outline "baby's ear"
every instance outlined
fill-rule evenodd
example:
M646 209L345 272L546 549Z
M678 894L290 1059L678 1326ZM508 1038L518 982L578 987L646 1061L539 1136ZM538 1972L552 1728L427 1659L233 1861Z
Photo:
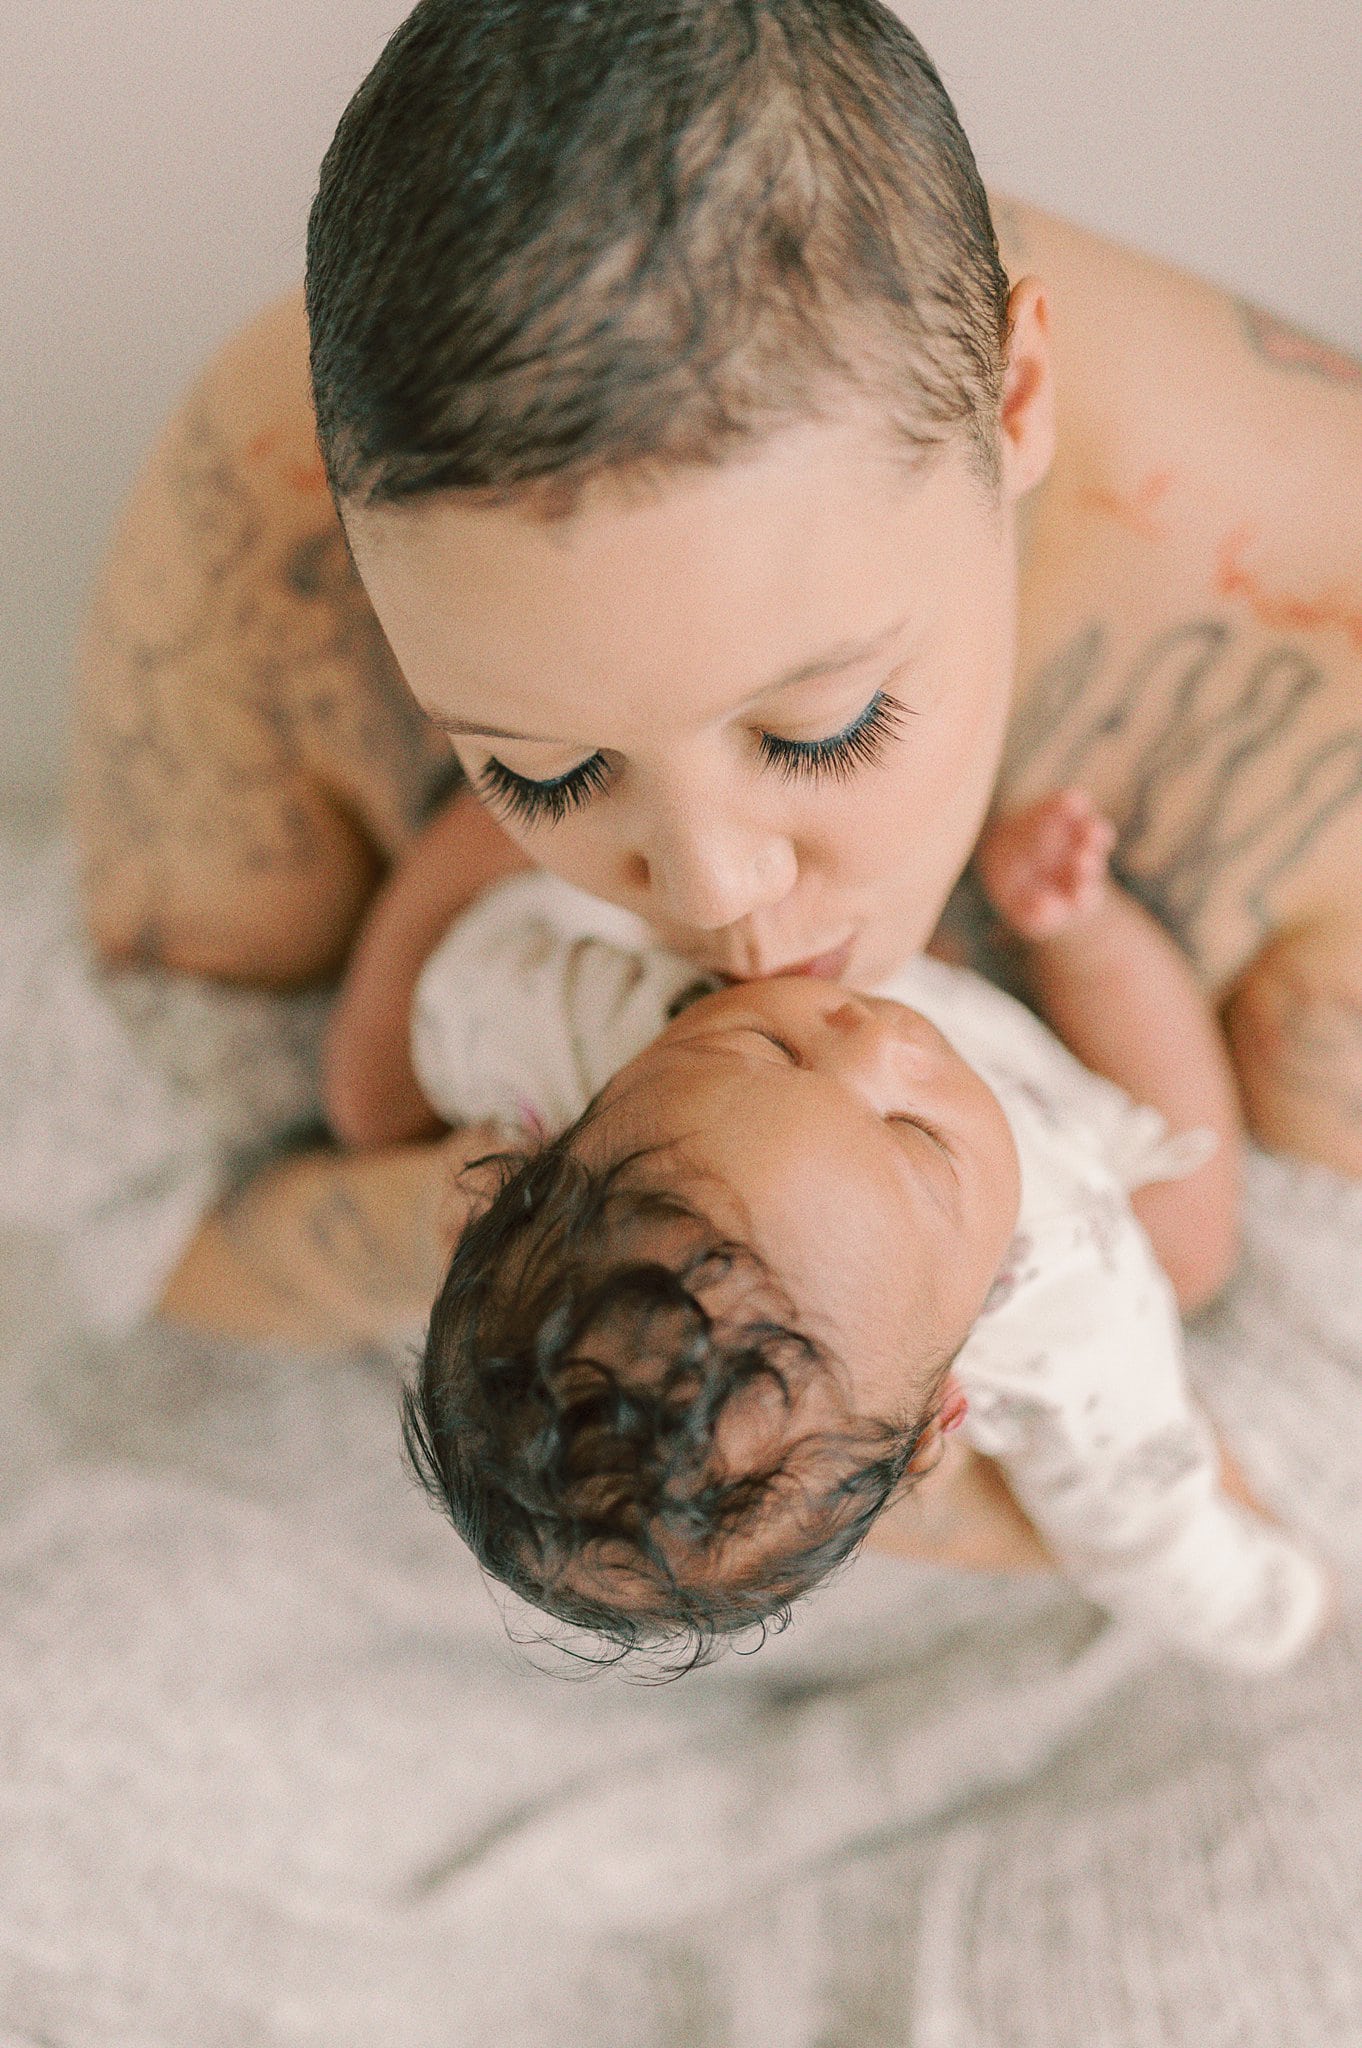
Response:
M934 1411L907 1469L909 1473L919 1476L934 1468L943 1453L943 1440L961 1425L967 1412L967 1397L953 1373L948 1373L940 1391Z
M937 1413L937 1425L941 1434L948 1434L957 1429L964 1422L968 1409L968 1400L963 1388L953 1372L948 1374L942 1388L940 1402Z

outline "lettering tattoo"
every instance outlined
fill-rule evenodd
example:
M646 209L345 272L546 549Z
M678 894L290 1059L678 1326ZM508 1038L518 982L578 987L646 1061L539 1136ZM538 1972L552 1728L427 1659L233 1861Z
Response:
M318 833L318 795L337 796L385 852L394 853L420 822L430 779L449 761L448 744L428 726L408 694L360 586L330 505L320 514L328 522L281 561L266 518L265 479L231 461L205 405L191 406L168 450L160 480L165 516L124 542L91 617L86 654L87 677L76 740L76 770L91 888L135 891L144 910L142 953L154 959L158 950L158 905L174 900L177 883L192 868L237 883L314 870L326 855Z
M1113 659L1108 628L1094 622L1068 642L1038 675L1013 726L1001 786L1055 787L1078 782L1093 790L1119 831L1113 871L1169 928L1212 980L1242 962L1278 922L1281 891L1325 828L1343 812L1362 806L1362 718L1321 733L1317 712L1327 676L1311 655L1289 642L1246 656L1234 627L1214 617L1187 621L1157 635L1126 662Z
M1287 321L1243 299L1234 300L1246 340L1254 354L1273 367L1289 373L1308 376L1344 388L1362 392L1362 363L1345 351L1314 336Z

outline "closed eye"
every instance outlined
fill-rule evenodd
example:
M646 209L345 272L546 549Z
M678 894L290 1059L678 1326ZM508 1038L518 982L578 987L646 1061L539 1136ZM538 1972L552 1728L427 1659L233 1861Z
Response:
M762 731L757 740L761 762L785 778L843 782L858 770L875 766L911 712L880 688L857 717L837 733L817 740L797 741ZM492 756L476 778L483 796L505 815L527 826L541 823L556 824L606 790L613 774L603 752L597 751L565 774L544 781L523 777Z
M845 780L859 768L872 766L878 761L889 742L898 735L908 709L880 689L857 718L835 735L812 741L793 741L763 732L759 740L763 759L788 779L823 777L838 783Z
M599 751L564 775L541 782L520 776L494 757L488 760L478 779L483 795L504 813L526 825L542 822L557 823L606 787L610 773L603 755Z
M776 1033L764 1026L753 1026L749 1028L758 1036L775 1047L795 1066L803 1066L803 1061L797 1050Z
M801 1055L795 1047L767 1026L755 1023L727 1023L691 1043L702 1046L707 1042L717 1050L727 1053L732 1051L732 1040L753 1037L777 1050L791 1066L802 1068L805 1064Z
M894 1124L902 1124L922 1132L941 1150L949 1156L951 1149L939 1129L923 1118L902 1113L892 1113L885 1116L884 1122Z

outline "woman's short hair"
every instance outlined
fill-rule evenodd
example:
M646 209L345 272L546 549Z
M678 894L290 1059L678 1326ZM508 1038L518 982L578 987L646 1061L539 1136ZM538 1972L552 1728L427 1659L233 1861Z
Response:
M919 42L880 0L420 0L352 99L325 157L308 230L307 297L318 442L338 501L391 504L454 488L538 500L551 517L597 475L713 463L792 419L817 416L828 392L856 386L875 396L910 463L963 432L986 480L998 481L997 422L1006 345L1008 287L978 169L949 97Z

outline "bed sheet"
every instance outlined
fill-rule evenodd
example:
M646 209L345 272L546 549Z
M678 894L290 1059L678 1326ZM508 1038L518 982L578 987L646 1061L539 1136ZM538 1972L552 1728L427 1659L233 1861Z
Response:
M0 2042L99 2048L557 2048L1357 2048L1362 2026L1362 1187L1256 1156L1243 1273L1190 1339L1196 1384L1265 1497L1307 1529L1339 1565L1345 1613L1336 1633L1291 1674L1257 1683L1214 1678L1155 1650L1053 1582L965 1576L867 1557L804 1606L785 1635L669 1687L566 1676L525 1610L497 1601L401 1468L394 1396L405 1361L384 1353L300 1356L206 1344L159 1328L92 1329L57 1233L10 1208L0 1258ZM45 1087L66 1086L31 949L25 974L0 975L0 1060L17 1073L45 1032ZM37 897L12 861L0 910L12 970Z

